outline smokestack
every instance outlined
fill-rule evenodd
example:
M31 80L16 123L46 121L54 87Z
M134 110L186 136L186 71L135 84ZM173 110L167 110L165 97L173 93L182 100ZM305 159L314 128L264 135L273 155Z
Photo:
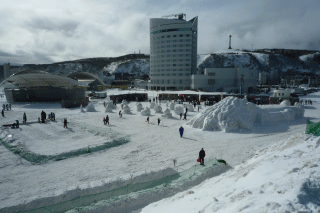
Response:
M227 49L232 49L231 46L231 37L233 36L229 35L229 48Z

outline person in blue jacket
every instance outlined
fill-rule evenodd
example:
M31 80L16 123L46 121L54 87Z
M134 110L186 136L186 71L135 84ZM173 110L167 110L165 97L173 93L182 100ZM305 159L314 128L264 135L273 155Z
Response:
M180 129L179 127L180 137L184 136L183 135L184 129L181 125Z

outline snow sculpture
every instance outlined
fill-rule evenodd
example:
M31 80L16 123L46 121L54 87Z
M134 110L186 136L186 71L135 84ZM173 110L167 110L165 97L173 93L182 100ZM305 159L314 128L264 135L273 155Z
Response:
M293 107L284 107L277 105L269 105L257 106L251 103L244 99L239 99L235 97L227 97L218 103L212 106L207 108L200 113L196 116L191 119L187 124L195 128L199 128L203 130L221 130L226 132L235 131L243 129L250 130L254 129L255 124L259 123L263 124L279 122L284 121L291 121L298 117L303 117L304 113L304 107L297 105Z
M170 110L174 110L175 106L175 103L173 102L171 102L169 106Z
M150 107L150 109L154 109L155 105L155 102L151 102Z
M185 104L185 108L189 109L188 110L188 112L194 112L194 106L191 104Z
M82 105L80 105L80 112L85 112L83 109Z
M142 104L140 103L138 103L137 106L137 111L140 112L142 111L140 110L143 110Z
M290 101L289 100L285 100L281 102L280 105L283 106L290 106Z
M131 111L129 106L128 105L124 105L123 109L123 113L126 114L131 114Z
M112 112L113 106L113 104L112 103L108 103L105 108L105 112Z
M178 115L180 115L180 113L184 114L184 110L183 106L179 105L177 105L176 107L175 105L174 112Z
M162 107L160 105L156 105L154 108L155 112L158 113L164 113L162 111Z
M93 103L89 103L87 107L86 108L86 112L95 112L96 111Z
M167 109L163 112L164 114L160 116L165 117L171 118L172 116L172 114L168 108L165 108Z
M150 108L146 107L146 109L141 111L141 115L145 116L149 116L151 113Z

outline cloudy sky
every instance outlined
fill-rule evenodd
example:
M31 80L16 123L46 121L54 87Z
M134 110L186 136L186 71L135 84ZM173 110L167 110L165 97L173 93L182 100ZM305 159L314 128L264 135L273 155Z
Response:
M320 0L314 0L190 0L104 0L10 0L0 0L0 64L7 62L24 64L29 63L49 63L93 57L114 57L137 52L149 54L149 18L160 18L165 15L185 13L188 21L198 15L198 54L204 54L212 52L225 51L228 47L229 34L232 35L232 49L283 48L296 49L320 50Z

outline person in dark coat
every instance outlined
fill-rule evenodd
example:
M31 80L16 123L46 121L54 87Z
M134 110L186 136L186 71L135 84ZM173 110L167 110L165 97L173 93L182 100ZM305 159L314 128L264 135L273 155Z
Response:
M205 153L204 149L202 148L199 153L200 163L200 165L204 165L204 161Z
M103 123L106 124L106 120L104 116L103 119Z
M68 128L67 125L67 118L64 118L64 128Z
M180 113L180 120L182 117L182 113Z
M180 137L184 136L183 135L184 129L181 125L180 129L179 127Z
M150 123L149 122L149 117L148 115L146 122Z
M105 123L109 125L109 119L108 114L105 119Z
M184 115L184 119L182 120L188 120L186 118L187 112L185 112Z
M23 123L26 123L27 119L26 113L24 111L23 118Z
M159 125L161 120L160 119L159 117L158 119L158 125Z
M2 115L4 118L4 110L2 110Z

